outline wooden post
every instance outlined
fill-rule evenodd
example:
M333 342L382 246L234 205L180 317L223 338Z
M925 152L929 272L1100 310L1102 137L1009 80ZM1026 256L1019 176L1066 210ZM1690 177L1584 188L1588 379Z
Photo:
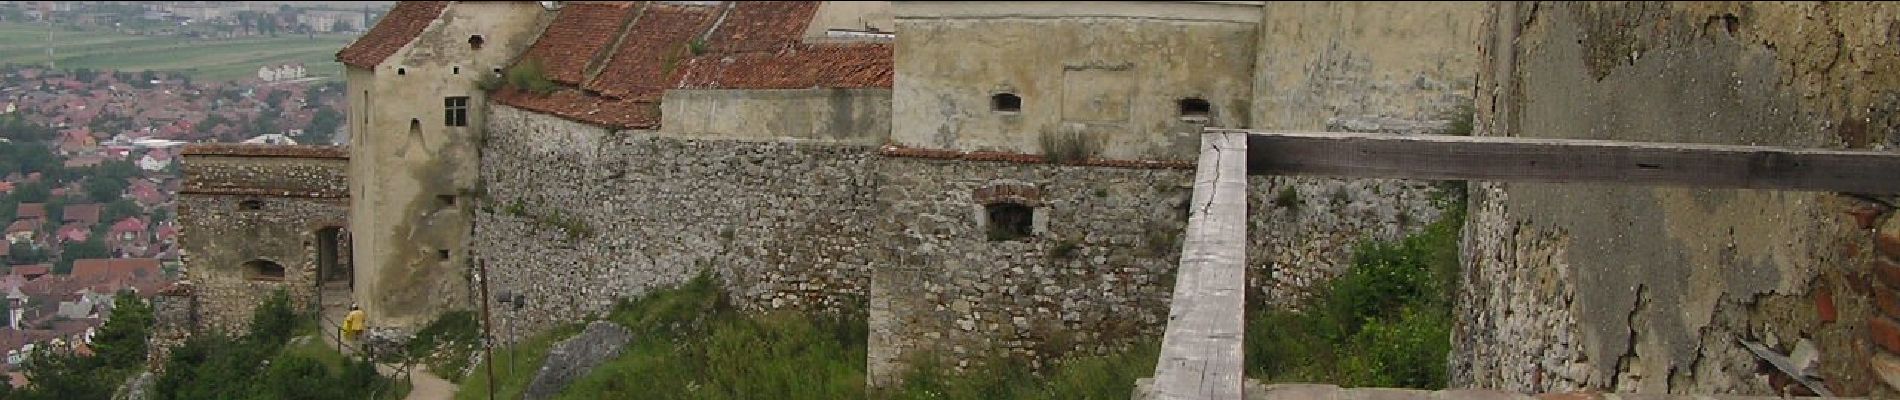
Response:
M494 373L494 367L495 361L493 351L492 323L489 299L489 279L485 258L477 261L479 270L482 300L484 347L484 362L486 366L488 399L493 400L495 396L495 390L498 383Z

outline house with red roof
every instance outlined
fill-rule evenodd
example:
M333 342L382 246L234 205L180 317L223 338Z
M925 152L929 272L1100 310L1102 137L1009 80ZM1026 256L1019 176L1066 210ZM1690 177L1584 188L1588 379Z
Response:
M9 268L8 276L17 276L22 278L26 281L31 281L49 274L52 266L49 264L35 264L33 265L16 265Z
M117 258L115 259L83 259L73 261L73 269L68 276L84 289L96 294L110 295L126 289L134 290L147 297L156 294L158 289L168 283L162 274L159 260L152 258Z
M101 217L103 206L95 203L82 203L80 204L73 204L65 206L61 215L63 223L74 224L72 223L82 224L89 226L96 225Z
M91 232L91 226L77 223L70 223L60 227L55 233L55 242L61 245L72 243L85 242L90 238Z
M39 219L46 219L47 213L44 203L19 203L16 207L14 220Z
M37 246L44 246L44 219L20 219L14 221L8 225L5 231L5 237L8 243L13 244L33 244Z
M149 210L162 204L168 201L168 197L159 188L156 184L148 180L140 179L130 180L130 184L127 188L127 196L131 198L142 207Z
M128 217L114 223L110 228L108 235L105 239L108 250L123 257L143 257L150 254L151 246L146 224L143 220L137 217Z

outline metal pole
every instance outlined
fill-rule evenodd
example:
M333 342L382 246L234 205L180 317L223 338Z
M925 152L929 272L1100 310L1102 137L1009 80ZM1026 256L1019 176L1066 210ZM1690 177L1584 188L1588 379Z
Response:
M498 383L494 374L494 365L492 323L489 301L488 276L485 259L477 261L480 271L480 280L482 300L484 341L486 366L488 381L488 399L493 400L495 397L495 389Z

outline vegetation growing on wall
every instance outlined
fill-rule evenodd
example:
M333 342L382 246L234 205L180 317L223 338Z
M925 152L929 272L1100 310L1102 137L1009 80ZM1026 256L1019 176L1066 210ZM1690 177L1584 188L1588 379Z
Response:
M885 393L865 393L866 325L863 312L849 312L833 316L778 312L760 315L742 313L731 305L713 277L703 275L678 288L653 292L638 299L621 302L607 318L632 330L634 339L622 354L566 388L557 398L730 399L746 398L813 399L895 398L900 399L1026 399L1127 398L1136 379L1151 375L1159 349L1152 341L1120 354L1059 360L1039 375L1022 362L998 358L958 374L940 365L926 365L908 374L908 384ZM495 398L518 398L553 344L578 332L581 324L572 324L495 353ZM460 399L486 399L489 383L483 363L471 374L456 396Z
M1039 137L1039 142L1046 161L1050 163L1059 164L1073 163L1085 161L1097 155L1100 150L1100 144L1078 132L1051 132L1045 131Z
M416 334L406 345L410 359L421 360L436 375L457 383L463 378L462 373L467 369L470 358L479 347L481 335L480 326L473 311L461 310L446 312L420 330Z
M1268 309L1263 305L1250 306L1245 355L1249 377L1276 382L1325 382L1348 386L1401 387L1439 389L1446 385L1446 359L1450 350L1452 292L1456 288L1459 264L1459 237L1464 218L1462 194L1453 192L1440 196L1447 210L1442 219L1397 242L1367 241L1355 248L1351 269L1322 287L1298 311Z
M211 332L197 334L172 351L162 374L157 378L152 399L385 399L400 398L407 387L394 380L378 375L371 362L345 358L319 341L313 320L300 317L292 308L286 293L280 289L255 310L249 331L245 335L234 338Z

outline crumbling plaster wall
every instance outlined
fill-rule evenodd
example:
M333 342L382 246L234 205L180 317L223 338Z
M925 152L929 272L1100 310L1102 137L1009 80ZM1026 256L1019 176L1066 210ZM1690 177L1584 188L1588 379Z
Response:
M1046 151L1040 143L1041 135L1074 132L1099 143L1100 155L1108 158L1191 160L1195 155L1200 125L1180 119L1178 100L1197 97L1211 103L1213 126L1246 127L1259 5L1206 2L1155 3L1151 2L1025 2L973 4L962 2L897 2L896 83L893 89L893 143L909 147L1038 154ZM992 111L992 94L1013 93L1021 98L1020 112Z
M890 134L891 91L887 89L841 89L819 88L786 90L667 90L661 103L662 121L659 133L707 139L802 140L870 145L883 144Z
M449 5L419 36L373 69L350 68L347 72L349 92L353 97L351 164L352 221L356 221L354 243L356 299L377 328L416 328L446 310L473 306L466 276L470 210L464 198L477 187L485 96L476 83L508 63L527 46L548 18L539 5L532 2L457 2ZM445 120L445 97L467 95L469 109L466 127L448 126ZM479 49L469 43L475 34L483 38Z
M1252 122L1255 129L1381 131L1404 133L1427 133L1439 127L1431 121L1448 119L1459 106L1470 104L1478 58L1475 53L1484 3L1478 2L1270 2L1262 7L1254 81Z
M1471 221L1466 231L1466 270L1454 334L1453 385L1541 392L1588 389L1651 393L1778 393L1737 339L1760 341L1785 352L1799 339L1808 338L1821 350L1821 373L1836 395L1893 396L1868 375L1866 253L1858 249L1866 239L1843 213L1856 203L1829 193L1546 184L1474 184ZM1900 6L1863 3L1505 3L1487 9L1477 101L1479 135L1887 149L1893 148L1900 89Z

